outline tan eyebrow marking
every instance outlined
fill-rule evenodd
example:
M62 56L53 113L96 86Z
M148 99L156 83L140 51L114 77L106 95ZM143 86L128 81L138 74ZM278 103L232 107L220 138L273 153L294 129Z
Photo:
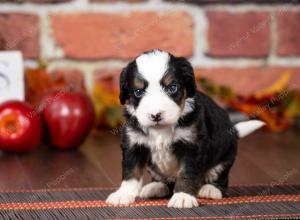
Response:
M172 74L168 73L164 75L162 79L162 81L163 85L167 86L173 82L174 80L174 78Z
M134 84L133 82L135 88L140 89L144 89L145 85L145 84L144 80L138 79L140 78L135 78L134 80Z

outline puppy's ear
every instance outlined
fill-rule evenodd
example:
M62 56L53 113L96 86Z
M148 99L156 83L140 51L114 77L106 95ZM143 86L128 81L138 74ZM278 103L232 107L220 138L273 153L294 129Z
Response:
M134 64L134 62L130 62L125 68L124 67L120 75L120 94L119 96L120 102L123 106L129 98L130 92L129 88L130 89L129 85L130 81L130 75L133 70Z
M124 68L123 69L120 75L120 94L119 96L120 102L123 106L125 104L129 97L128 79L128 78L128 66Z
M179 57L178 60L178 66L177 66L180 70L185 88L187 92L187 97L191 97L195 95L196 89L196 85L194 73L193 69L190 63L187 59L183 57Z

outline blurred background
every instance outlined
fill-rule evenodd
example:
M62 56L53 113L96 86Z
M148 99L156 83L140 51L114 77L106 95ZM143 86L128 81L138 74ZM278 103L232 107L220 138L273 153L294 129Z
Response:
M21 50L25 60L25 67L36 67L38 61L42 61L51 77L47 80L38 74L29 74L27 82L27 99L34 104L39 103L39 99L50 87L48 80L57 84L66 84L93 93L96 104L98 118L102 117L103 105L110 107L118 104L118 100L109 96L113 91L118 89L118 78L120 71L128 61L142 52L155 48L166 50L178 56L187 56L194 66L198 78L203 77L212 81L213 85L227 86L238 95L253 95L271 86L278 81L285 81L268 93L276 93L287 88L298 89L300 84L300 23L300 9L297 0L285 1L222 1L199 0L191 1L136 0L121 1L113 0L24 0L2 1L0 7L0 50ZM289 122L285 121L281 123L277 120L273 130L284 130ZM238 109L257 113L258 109ZM111 117L118 117L118 111L113 111ZM114 126L116 118L111 118L110 126ZM287 80L279 78L288 72ZM106 88L96 86L104 83ZM295 112L291 112L288 117L294 116ZM262 100L255 100L263 106ZM104 95L105 91L109 92L108 97ZM281 111L280 115L288 116ZM103 121L107 118L105 113ZM290 96L289 92L284 97ZM255 115L263 115L259 112Z
M0 0L0 51L21 50L24 60L25 101L31 105L35 112L42 112L46 106L41 104L45 96L54 90L64 94L70 91L87 94L93 105L95 116L92 133L94 137L86 140L88 147L81 151L97 169L103 166L114 173L119 173L120 153L117 149L119 144L119 134L123 124L122 111L118 98L118 80L121 69L133 58L141 52L156 48L169 51L175 55L188 57L193 66L200 89L214 97L218 103L229 111L234 122L251 118L258 118L267 122L267 128L264 132L245 140L242 145L270 146L278 146L273 149L265 148L259 153L254 150L244 151L243 163L248 160L249 164L235 171L234 183L248 182L249 178L244 171L252 169L254 162L259 177L253 182L269 182L299 168L296 163L299 153L300 86L300 6L297 0L228 0L180 0L176 1L152 0L10 0ZM274 163L265 164L265 156L255 162L248 156L253 154L259 157L263 152L273 152ZM67 160L74 164L82 157L63 154L55 157L56 164ZM106 174L102 169L101 179L111 178L101 185L110 185L119 181L119 176ZM44 182L66 171L70 167L64 167L50 177L45 177ZM99 176L93 181L88 182L89 176L82 185L99 185ZM100 166L93 156L93 150L105 163ZM34 186L46 186L39 180L34 180ZM96 145L105 145L104 150L98 152ZM118 164L113 168L109 167L111 160ZM74 165L72 175L80 168ZM19 185L29 186L20 179ZM283 152L289 155L282 159ZM272 172L265 167L273 167ZM70 185L76 184L75 178ZM109 146L115 150L109 152ZM275 164L280 160L279 166Z

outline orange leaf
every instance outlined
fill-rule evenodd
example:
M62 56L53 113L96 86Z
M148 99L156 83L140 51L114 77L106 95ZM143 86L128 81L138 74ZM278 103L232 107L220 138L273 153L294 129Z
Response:
M51 84L49 76L46 72L44 68L41 68L37 69L26 69L25 72L25 89L26 101L35 107L38 107L41 100L47 91L51 88Z
M97 126L100 127L114 127L122 123L123 121L122 112L122 108L119 102L119 93L116 88L112 88L112 87L107 88L107 83L105 80L102 84L102 82L96 84L93 90L92 97L92 98L95 108L97 119Z
M267 96L273 96L273 95L281 92L286 88L291 76L291 72L289 71L285 71L281 76L274 84L267 88L261 91L254 94L254 98L255 97L258 99L260 99Z
M272 111L271 110L268 105L262 106L254 104L244 103L240 103L236 101L231 100L229 103L230 106L235 109L241 111L245 113L251 118L258 118L267 123L268 128L273 131L278 132L280 132L288 128L290 124L290 121L286 118L276 112Z

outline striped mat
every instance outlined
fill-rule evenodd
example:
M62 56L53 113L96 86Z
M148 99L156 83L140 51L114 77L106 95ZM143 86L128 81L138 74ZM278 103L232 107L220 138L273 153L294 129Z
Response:
M300 185L285 185L269 186L256 185L252 186L233 186L228 189L228 197L221 200L198 199L200 206L196 208L188 209L178 209L166 207L168 199L150 200L139 200L133 204L126 206L115 206L107 204L104 201L112 189L104 188L76 188L45 190L26 190L0 191L0 219L19 220L29 220L33 219L44 220L48 220L99 219L300 219Z

